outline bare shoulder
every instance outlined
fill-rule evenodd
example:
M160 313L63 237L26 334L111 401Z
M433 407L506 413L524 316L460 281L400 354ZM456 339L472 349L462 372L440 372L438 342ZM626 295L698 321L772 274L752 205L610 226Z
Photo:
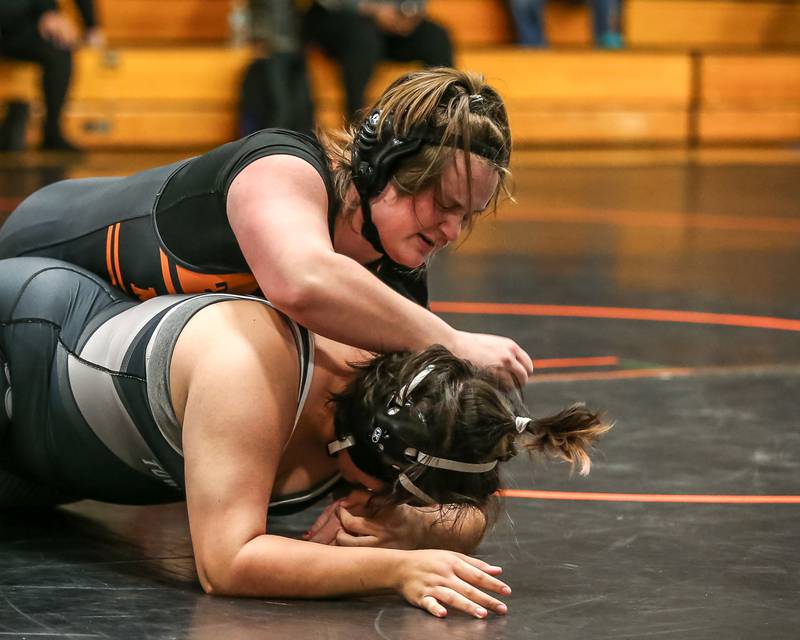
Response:
M237 175L228 192L226 206L228 219L244 255L263 287L273 295L281 292L280 279L290 277L297 262L304 254L331 251L328 224L328 193L323 179L313 166L301 158L285 155L276 155L259 159L247 166Z
M299 368L297 350L292 332L286 322L277 311L257 300L240 299L221 301L203 308L192 317L182 330L173 353L170 375L173 404L179 418L185 408L190 391L217 398L220 404L234 403L238 406L247 406L256 411L259 405L265 402L270 404L270 413L292 415L298 391Z
M232 182L228 195L229 202L244 197L254 191L261 193L265 190L278 197L288 194L327 201L327 193L322 176L309 162L299 157L291 155L271 155L254 161L245 167Z

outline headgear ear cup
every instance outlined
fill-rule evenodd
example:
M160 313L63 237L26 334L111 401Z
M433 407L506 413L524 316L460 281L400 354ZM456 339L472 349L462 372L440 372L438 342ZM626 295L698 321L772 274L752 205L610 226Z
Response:
M380 118L381 110L376 110L367 118L359 129L353 146L353 181L360 195L370 197L372 189L372 178L374 174L373 161L374 150L378 142L378 133L377 126Z
M359 129L354 142L352 155L353 179L361 201L363 218L362 234L379 254L386 254L377 229L372 221L370 199L379 195L387 185L398 163L401 159L418 151L424 142L416 137L396 138L391 119L388 115L380 126L382 110L375 110L365 120Z

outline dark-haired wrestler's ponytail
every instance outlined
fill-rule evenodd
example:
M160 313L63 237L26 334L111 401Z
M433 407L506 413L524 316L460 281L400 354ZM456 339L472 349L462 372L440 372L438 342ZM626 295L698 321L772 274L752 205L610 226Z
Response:
M597 413L590 411L580 402L552 416L541 418L518 418L518 425L523 428L517 445L530 451L540 452L552 457L563 459L578 468L580 475L586 475L590 472L591 462L589 452L594 442L602 435L612 428L613 424L604 422Z

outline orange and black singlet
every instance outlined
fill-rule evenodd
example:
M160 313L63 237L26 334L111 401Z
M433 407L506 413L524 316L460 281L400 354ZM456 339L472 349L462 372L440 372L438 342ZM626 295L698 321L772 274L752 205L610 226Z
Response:
M64 180L38 190L21 203L0 229L0 258L35 256L55 258L76 264L102 277L121 290L142 300L163 294L213 292L251 294L259 289L227 219L226 202L228 190L238 173L255 160L272 155L293 155L313 165L324 181L329 201L328 221L330 229L338 206L326 153L313 137L288 130L268 129L224 145L199 156L125 177ZM426 278L377 267L372 270L391 287L424 306L428 303Z

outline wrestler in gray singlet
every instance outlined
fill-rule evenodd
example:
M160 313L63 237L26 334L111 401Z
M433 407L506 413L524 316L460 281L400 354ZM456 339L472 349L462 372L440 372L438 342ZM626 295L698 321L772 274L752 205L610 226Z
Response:
M181 429L172 408L169 389L170 359L179 335L194 313L211 304L246 297L227 294L171 295L135 302L94 275L72 265L43 257L0 260L0 361L0 377L8 368L11 393L0 387L0 506L64 502L84 498L131 504L151 504L185 499ZM294 334L300 365L300 378L297 417L302 411L313 373L313 337L308 331L282 315ZM320 496L339 479L334 477L306 494L278 497L269 506L286 508ZM269 305L264 299L247 298Z

